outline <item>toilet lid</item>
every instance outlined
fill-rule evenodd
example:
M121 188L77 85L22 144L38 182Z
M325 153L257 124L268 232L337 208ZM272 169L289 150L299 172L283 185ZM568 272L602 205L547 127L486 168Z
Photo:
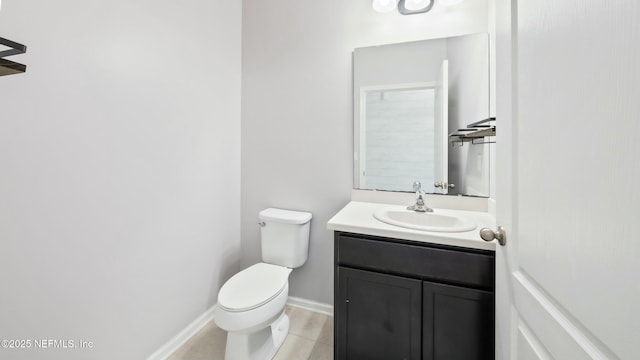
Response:
M287 284L291 269L281 266L264 263L258 263L238 273L228 280L222 287L218 295L218 305L230 311L245 311L253 309L271 300L281 293Z

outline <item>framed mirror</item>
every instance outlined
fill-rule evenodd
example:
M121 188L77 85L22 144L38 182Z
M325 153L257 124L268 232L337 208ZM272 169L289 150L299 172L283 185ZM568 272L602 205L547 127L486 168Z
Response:
M393 191L412 191L414 181L420 181L424 191L432 193L477 196L489 196L489 156L491 140L468 142L451 141L449 134L455 133L478 121L489 118L490 107L489 96L489 34L473 34L461 36L360 48L353 51L354 129L354 188Z

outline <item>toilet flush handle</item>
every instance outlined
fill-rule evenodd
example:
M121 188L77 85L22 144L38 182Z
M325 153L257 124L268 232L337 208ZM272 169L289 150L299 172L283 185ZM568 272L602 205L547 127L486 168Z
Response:
M259 221L261 222L258 222L258 225L261 227L265 227L266 225L267 224L263 221Z

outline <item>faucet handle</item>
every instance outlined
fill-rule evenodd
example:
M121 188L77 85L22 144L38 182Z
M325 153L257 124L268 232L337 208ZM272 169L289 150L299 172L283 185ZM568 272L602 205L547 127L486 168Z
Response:
M414 192L418 192L421 191L421 183L419 181L415 181L413 184L413 190Z
M418 181L413 182L413 189L416 193L416 198L415 203L407 207L407 210L421 212L433 212L433 209L429 208L425 203L424 197L424 193L421 187L421 183Z
M435 182L434 185L435 188L440 188L444 190L449 189L453 189L455 188L455 184L451 183L449 183L442 181L444 182Z

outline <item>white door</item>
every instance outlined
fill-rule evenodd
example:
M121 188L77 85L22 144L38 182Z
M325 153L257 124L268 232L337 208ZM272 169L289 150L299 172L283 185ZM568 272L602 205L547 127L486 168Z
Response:
M507 244L497 250L496 303L496 359L553 359L564 360L587 359L640 359L640 137L640 2L633 0L603 1L571 0L496 0L497 102L497 180L496 185L497 223L507 229Z
M448 91L449 87L448 80L448 60L443 60L441 68L440 78L436 89L435 104L434 142L435 144L434 167L434 177L435 181L446 185L435 189L436 193L448 194L448 148L449 144L448 133Z

